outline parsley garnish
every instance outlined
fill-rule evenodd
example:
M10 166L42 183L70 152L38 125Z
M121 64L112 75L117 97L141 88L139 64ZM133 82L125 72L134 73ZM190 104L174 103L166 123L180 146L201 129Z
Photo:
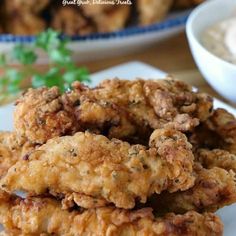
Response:
M71 84L75 81L89 82L89 71L85 68L77 67L72 58L72 51L68 47L69 38L59 38L59 33L49 28L48 30L39 34L36 38L35 42L30 45L19 44L14 47L11 53L7 54L0 54L0 65L2 72L0 76L0 103L7 97L15 96L22 91L22 87L29 79L31 87L36 88L44 86L49 87L58 86L61 92L63 92L71 88ZM34 65L38 58L37 53L39 51L43 51L47 56L49 61L48 70L42 73L36 69ZM8 62L20 64L20 68L10 66Z

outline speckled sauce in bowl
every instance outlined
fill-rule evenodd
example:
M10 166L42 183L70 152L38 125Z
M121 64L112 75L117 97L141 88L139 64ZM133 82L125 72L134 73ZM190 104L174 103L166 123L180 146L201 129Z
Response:
M204 47L217 56L231 63L236 64L236 16L232 16L209 27L202 33L202 36L201 41Z
M233 17L235 13L236 9L236 0L208 0L195 9L190 15L187 22L186 31L189 44L193 57L200 71L203 76L212 87L220 94L227 99L236 104L236 66L233 62L233 59L226 55L224 50L227 48L220 48L217 43L215 51L220 51L221 55L216 55L216 52L213 53L202 41L203 35L206 30L215 25L228 19ZM214 41L218 37L214 34ZM228 59L224 59L221 57L227 57Z

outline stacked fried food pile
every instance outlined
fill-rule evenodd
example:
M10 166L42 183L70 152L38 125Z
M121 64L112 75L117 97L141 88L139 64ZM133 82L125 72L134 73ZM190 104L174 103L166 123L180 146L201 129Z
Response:
M19 0L14 0L12 1L1 1L1 8L3 13L1 17L1 21L3 21L4 29L6 33L10 33L18 35L33 35L44 30L47 26L45 20L43 19L41 14L48 4L48 0L33 1Z
M0 32L9 33L17 35L34 35L49 27L51 27L59 31L69 35L84 35L96 32L110 32L122 29L134 21L139 25L148 25L162 20L166 17L167 13L173 9L185 8L194 6L204 1L205 0L142 0L120 1L115 0L103 1L86 0L76 1L38 0L31 1L25 0L2 0L0 7ZM133 4L128 4L129 2Z
M0 136L0 168L1 172L0 187L0 222L4 227L5 235L63 235L67 236L100 235L124 235L128 236L139 235L174 236L193 235L200 236L209 235L218 236L223 234L223 223L214 213L217 209L236 202L236 184L235 180L236 162L236 118L223 109L213 110L212 98L205 94L192 91L191 87L182 82L168 78L164 80L145 80L139 79L132 81L114 79L105 81L92 89L78 82L73 85L73 90L62 95L56 87L51 88L29 89L16 103L13 132L2 132ZM23 192L25 197L19 196L19 191Z

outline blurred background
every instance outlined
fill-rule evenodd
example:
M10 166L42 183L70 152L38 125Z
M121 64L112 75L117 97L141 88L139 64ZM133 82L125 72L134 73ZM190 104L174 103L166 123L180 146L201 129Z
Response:
M119 1L113 0L105 1L81 0L77 1L39 0L30 1L22 0L1 0L0 11L0 52L8 54L16 44L21 43L31 45L35 40L35 36L49 28L51 28L61 33L70 37L69 47L73 52L73 58L77 65L85 67L92 73L123 63L131 61L140 61L149 64L177 77L218 98L225 99L208 84L200 73L195 63L189 47L185 32L185 26L188 18L192 11L200 4L208 0L135 0ZM47 66L48 61L43 52L38 52L39 57L36 63L38 68L43 71Z
M34 35L39 33L49 27L57 30L71 36L86 35L98 32L100 33L117 31L132 26L146 26L165 20L170 13L193 7L205 0L121 0L78 0L74 1L62 0L34 0L30 1L22 0L15 0L9 1L5 0L1 0L1 32L16 35Z

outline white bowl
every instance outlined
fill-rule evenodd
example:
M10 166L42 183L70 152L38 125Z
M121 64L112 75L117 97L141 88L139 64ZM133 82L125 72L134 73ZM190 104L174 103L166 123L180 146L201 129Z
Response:
M192 53L195 61L199 69L204 77L214 89L227 99L231 101L236 103L236 65L230 63L216 56L207 50L201 43L201 37L204 30L210 26L227 18L236 13L236 0L209 0L202 4L193 11L188 19L186 29L187 36Z

